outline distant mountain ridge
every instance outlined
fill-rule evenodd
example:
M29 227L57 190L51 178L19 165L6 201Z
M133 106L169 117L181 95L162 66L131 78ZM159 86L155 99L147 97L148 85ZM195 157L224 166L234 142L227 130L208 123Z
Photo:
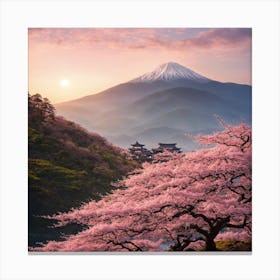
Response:
M213 115L217 115L231 123L243 121L251 124L251 116L252 89L250 85L245 85L233 83L224 83L212 80L195 72L191 69L174 62L168 62L149 72L127 82L117 85L102 92L64 103L56 104L58 113L72 120L81 124L90 130L95 130L105 136L114 144L126 148L135 140L144 141L147 146L156 146L159 138L161 142L168 141L178 142L185 152L193 147L184 135L201 131L210 132L221 128ZM162 133L161 127L165 127L166 134ZM171 132L170 128L176 128L176 132Z

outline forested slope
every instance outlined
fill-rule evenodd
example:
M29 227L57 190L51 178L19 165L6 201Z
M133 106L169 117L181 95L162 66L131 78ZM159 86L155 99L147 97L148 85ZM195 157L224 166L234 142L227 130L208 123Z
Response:
M109 192L113 189L111 182L116 181L136 167L136 163L130 160L122 149L113 146L106 141L106 139L95 133L90 133L78 125L55 115L55 108L50 104L48 100L37 94L28 97L28 119L28 195L29 227L29 241L33 243L38 235L44 241L46 222L35 216L40 215L44 215L53 214L60 211L66 211L83 203L92 199L98 199L104 194Z

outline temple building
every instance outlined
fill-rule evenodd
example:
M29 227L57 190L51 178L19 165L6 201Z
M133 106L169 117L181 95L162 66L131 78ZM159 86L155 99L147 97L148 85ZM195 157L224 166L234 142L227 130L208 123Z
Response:
M159 143L159 147L155 149L152 149L153 153L154 154L161 153L165 151L181 153L181 149L177 147L176 146L177 143Z
M131 154L133 159L139 161L148 161L152 159L152 152L147 149L143 147L146 145L141 144L137 141L136 140L135 144L131 144L131 147L129 148L130 154Z

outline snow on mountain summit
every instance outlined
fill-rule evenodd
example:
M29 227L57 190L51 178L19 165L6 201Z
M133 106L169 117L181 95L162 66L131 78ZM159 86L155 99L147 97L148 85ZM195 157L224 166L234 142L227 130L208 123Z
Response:
M165 81L182 80L180 79L189 80L195 82L204 83L209 81L211 80L195 72L190 69L179 64L175 62L167 62L169 63L162 64L153 71L151 72L146 73L143 75L137 78L130 81L131 82L146 82L161 81Z

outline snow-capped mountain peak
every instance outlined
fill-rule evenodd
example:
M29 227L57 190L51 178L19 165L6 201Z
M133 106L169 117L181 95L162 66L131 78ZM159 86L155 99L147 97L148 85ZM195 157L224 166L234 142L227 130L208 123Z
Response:
M162 64L155 69L154 71L146 73L143 75L137 78L130 81L131 82L143 82L164 81L183 80L189 80L195 82L204 83L209 81L211 80L197 73L190 69L179 64L175 62L167 62L169 63Z

